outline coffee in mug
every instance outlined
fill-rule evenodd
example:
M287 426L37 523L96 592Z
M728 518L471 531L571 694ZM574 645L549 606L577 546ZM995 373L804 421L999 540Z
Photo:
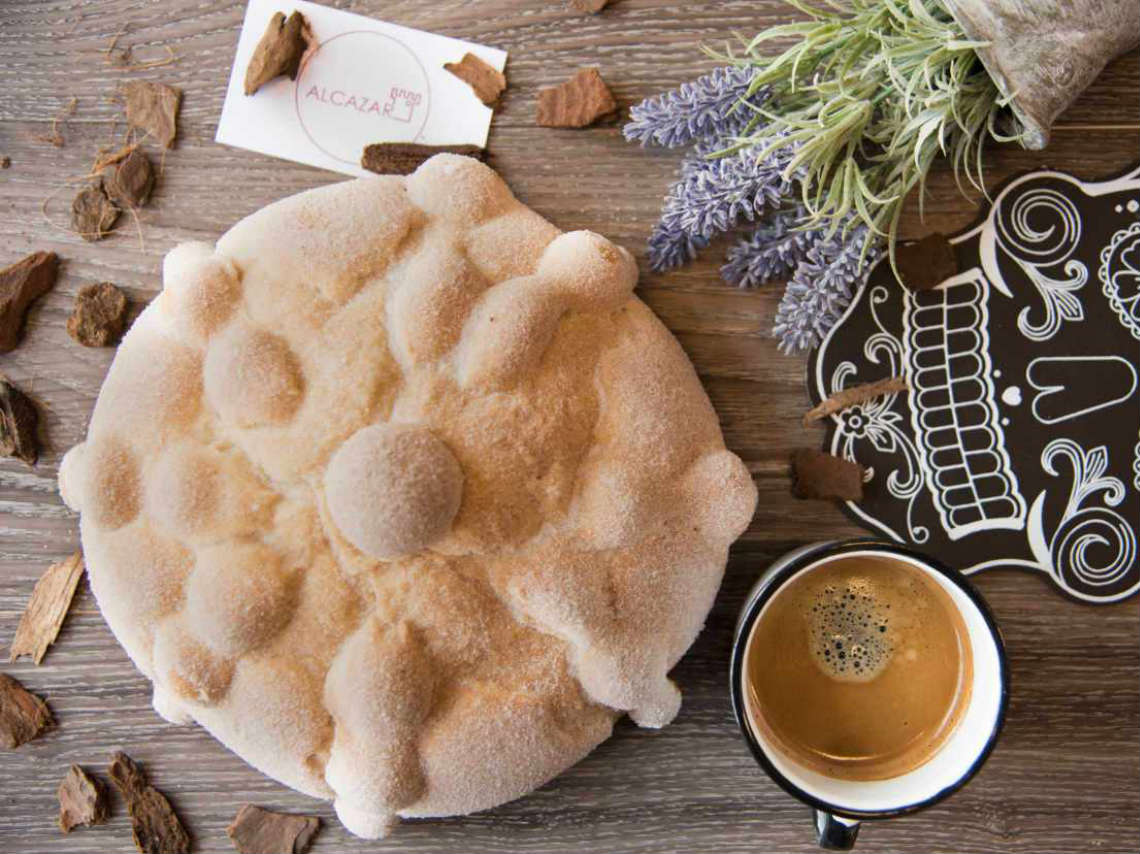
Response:
M947 592L926 573L884 554L842 557L788 583L769 601L764 620L757 625L746 649L746 707L753 724L788 756L807 767L834 778L853 780L880 780L904 774L927 762L945 743L959 723L969 703L972 678L972 657L965 622Z
M732 707L748 748L776 784L813 808L818 841L824 848L851 848L862 821L897 817L933 805L961 788L982 766L998 738L1008 701L1008 668L1000 633L985 602L964 576L933 559L893 543L867 539L807 545L780 558L757 580L744 603L736 629L730 666Z

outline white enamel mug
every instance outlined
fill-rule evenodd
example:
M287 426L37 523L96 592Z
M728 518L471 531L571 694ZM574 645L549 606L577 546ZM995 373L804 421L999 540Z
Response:
M1003 724L1009 697L1009 671L1001 634L984 600L962 574L908 549L878 540L855 540L807 545L782 557L762 575L750 591L737 622L730 671L732 701L736 720L756 760L781 788L813 808L819 843L823 848L850 849L854 845L861 821L901 816L933 805L962 787L979 770L993 749ZM959 723L942 747L922 765L904 774L883 780L856 781L833 778L801 765L778 749L750 720L745 707L747 654L757 623L764 619L766 605L785 584L838 558L864 555L890 557L926 573L948 593L967 629L973 660L973 682L969 703Z

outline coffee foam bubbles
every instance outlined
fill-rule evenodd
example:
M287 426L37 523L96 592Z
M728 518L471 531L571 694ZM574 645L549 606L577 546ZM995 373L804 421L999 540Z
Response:
M816 587L802 601L809 634L809 647L814 661L826 673L836 679L846 681L869 681L880 675L889 663L894 652L890 622L891 603L868 581L854 577L843 584L826 584Z

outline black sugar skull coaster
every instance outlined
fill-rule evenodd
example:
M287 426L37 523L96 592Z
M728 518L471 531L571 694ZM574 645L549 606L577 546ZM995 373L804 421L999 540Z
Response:
M931 290L913 292L898 285L887 261L879 262L843 317L809 359L808 391L816 404L840 389L893 376L904 376L910 388L830 415L825 449L866 466L864 498L844 506L859 523L890 539L915 546L968 573L1004 566L1046 573L1063 592L1087 602L1116 602L1140 590L1140 387L1140 167L1122 178L1091 184L1054 171L1027 173L1006 185L979 226L952 239L958 270Z

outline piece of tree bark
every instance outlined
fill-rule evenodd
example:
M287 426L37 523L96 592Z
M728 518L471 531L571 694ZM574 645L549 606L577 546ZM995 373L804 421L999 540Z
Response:
M859 501L863 494L864 467L856 462L835 456L816 449L798 449L792 454L793 495L798 499L824 499L848 501Z
M98 284L85 286L77 293L72 313L67 320L67 330L73 339L86 347L102 347L116 344L124 330L128 306L126 296L111 283L106 282Z
M543 127L577 128L588 126L604 116L614 112L617 108L616 101L597 68L586 68L578 70L571 79L560 85L543 89L538 94L537 123Z
M260 87L278 76L288 76L291 80L295 80L305 54L315 40L309 24L300 12L294 11L287 18L280 11L273 15L247 66L244 82L244 92L247 96L256 93Z
M104 189L110 199L121 208L134 209L140 208L148 201L154 186L154 171L149 159L143 150L137 146L104 172Z
M923 291L933 289L958 272L954 249L944 234L934 232L918 240L897 245L895 252L895 264L902 284L911 291Z
M7 749L14 749L35 738L52 723L52 716L45 702L39 697L26 690L20 682L6 674L0 673L0 745Z
M90 775L80 765L72 764L58 788L57 793L60 806L59 825L62 833L67 834L76 826L83 825L103 824L107 821L109 810L106 789L100 781Z
M84 570L83 553L77 552L62 561L51 565L38 580L22 615L11 644L9 661L13 661L22 656L30 656L36 665L40 663L47 649L56 639Z
M426 160L438 153L447 152L476 158L481 161L486 157L485 149L471 145L428 145L413 143L376 143L365 146L360 165L365 169L380 174L409 175Z
M102 239L114 226L120 214L120 209L109 199L101 179L95 183L81 189L72 202L72 226L76 233L88 242L94 242Z
M445 69L468 84L483 104L489 107L494 107L508 84L503 73L472 53L466 53L458 63L452 62L443 64Z
M611 0L570 0L570 4L572 8L579 12L591 14L597 14L603 10Z
M320 828L320 821L317 817L275 812L250 804L244 804L226 831L236 850L242 854L305 854Z
M15 386L10 383L4 375L0 372L0 455L20 458L29 465L35 465L38 458L39 447L38 434L38 413L34 403Z
M808 426L812 423L849 407L893 393L904 391L909 387L904 377L890 377L875 381L839 390L806 413L803 419L804 426Z
M123 86L124 109L129 127L143 132L145 137L150 137L158 144L168 148L173 147L177 131L177 117L182 95L181 90L159 82L137 80L128 82Z
M53 287L58 275L58 257L54 252L38 251L27 256L0 271L0 352L9 352L18 345L22 337L26 312L31 303Z
M166 797L149 783L141 767L122 751L113 754L108 774L123 796L131 819L133 839L138 850L144 854L188 854L190 846L189 836Z

